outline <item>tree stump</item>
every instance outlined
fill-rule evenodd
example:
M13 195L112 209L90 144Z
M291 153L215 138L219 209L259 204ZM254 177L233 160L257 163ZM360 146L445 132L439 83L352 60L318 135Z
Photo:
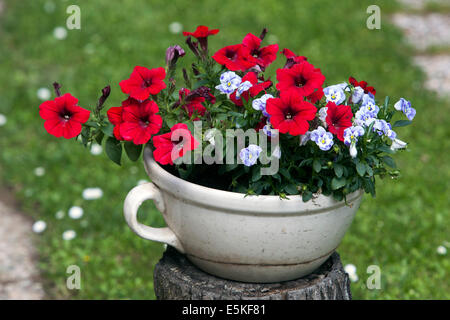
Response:
M162 258L157 264L154 271L154 287L157 299L162 300L351 300L350 281L342 266L339 255L335 252L326 262L310 275L299 279L284 282L264 284L254 283L246 283L223 279L213 276L202 271L195 266L183 255L171 247L168 247Z

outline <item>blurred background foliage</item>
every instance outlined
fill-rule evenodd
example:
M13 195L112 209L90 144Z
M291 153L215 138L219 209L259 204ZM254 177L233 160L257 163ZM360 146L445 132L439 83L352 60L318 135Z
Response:
M449 204L449 104L423 88L423 73L411 63L412 50L404 41L400 32L388 23L388 14L397 9L394 1L331 0L273 1L160 0L86 1L27 0L23 1L6 0L0 19L0 113L7 117L7 123L0 128L0 176L3 185L12 187L25 212L33 217L47 222L47 230L36 238L40 253L40 265L49 298L107 299L112 298L153 299L152 269L164 250L162 245L138 238L127 226L122 215L123 200L129 190L141 179L147 179L141 162L133 163L127 160L121 168L108 160L104 154L95 156L76 143L48 135L38 114L37 89L50 88L55 79L63 85L62 91L72 93L84 108L93 108L104 85L111 84L112 92L106 107L118 106L125 97L118 85L119 81L128 77L135 65L150 67L164 66L165 48L178 43L187 50L182 33L173 33L176 22L182 25L182 30L191 31L201 24L220 29L220 33L210 39L211 53L226 45L240 43L247 32L259 34L264 26L270 30L265 43L274 43L305 56L325 74L328 84L342 82L353 76L374 86L381 102L386 94L396 101L400 97L406 97L418 111L412 126L398 129L399 138L411 143L408 151L396 155L397 164L403 171L399 181L383 180L377 182L377 199L366 196L352 226L338 250L345 265L351 263L356 266L360 280L351 284L355 299L413 299L450 298L448 275L450 264L447 256L437 254L436 247L448 244ZM54 35L54 29L59 26L65 27L67 18L66 7L76 3L81 9L81 30L68 30L67 38L59 40ZM72 264L80 265L82 272L82 290L66 290L66 267ZM382 290L366 289L366 267L379 264L382 274ZM382 17L381 31L366 29L367 7L372 4L380 5ZM152 204L146 203L140 211L141 221L156 226L164 226L164 221ZM58 210L66 211L74 205L82 206L85 213L81 220L54 218ZM105 195L99 200L87 201L82 198L82 191L88 187L100 187ZM73 241L64 241L60 235L67 229L74 229L78 235ZM268 70L272 76L285 59L281 56ZM37 167L43 167L46 175L36 176L32 171ZM182 59L181 65L188 66L193 57L189 55Z

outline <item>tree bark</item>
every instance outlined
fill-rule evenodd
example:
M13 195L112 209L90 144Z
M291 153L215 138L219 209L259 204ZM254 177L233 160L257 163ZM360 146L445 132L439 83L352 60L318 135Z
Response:
M343 269L339 256L336 252L320 267L310 275L299 279L278 283L261 284L237 282L220 278L207 274L196 267L183 255L169 246L155 268L154 273L154 286L157 299L162 300L248 300L256 299L261 300L351 300L350 283L349 278Z

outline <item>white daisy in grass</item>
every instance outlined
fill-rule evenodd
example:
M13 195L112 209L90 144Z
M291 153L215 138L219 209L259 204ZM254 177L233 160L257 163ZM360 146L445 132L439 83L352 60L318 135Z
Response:
M441 245L442 246L438 246L436 250L439 255L445 255L447 254L447 250L446 247Z
M37 90L37 95L38 99L42 100L43 101L49 100L51 97L51 92L48 88L42 87Z
M69 217L73 219L79 219L83 216L84 212L84 211L81 207L77 206L74 206L70 208L68 212Z
M5 125L7 122L7 117L5 115L1 114L0 115L0 127Z
M357 282L359 279L358 275L357 274L357 269L355 265L351 264L347 264L344 268L345 272L349 275L350 280L353 282Z
M63 232L62 237L64 240L68 241L73 240L76 236L76 232L73 230L67 230Z
M346 273L350 274L352 273L356 273L357 269L355 265L353 264L349 264L345 265L344 269Z
M61 210L57 211L55 214L55 218L59 220L63 219L65 215L65 212Z
M102 146L96 143L93 143L90 150L91 154L95 155L99 155L101 154L103 150Z
M178 34L182 32L183 28L183 25L179 22L171 22L173 23L169 24L169 31L174 34Z
M32 226L32 231L36 233L43 233L41 232L45 231L47 225L45 224L47 223L41 220L37 220Z
M60 27L56 27L53 32L54 37L58 40L64 40L67 36L67 31L64 27L58 26Z
M45 175L45 168L41 167L38 167L34 169L34 174L39 177L41 177Z
M97 187L95 188L85 188L87 189L83 190L82 197L86 200L95 200L101 198L103 195L103 190Z

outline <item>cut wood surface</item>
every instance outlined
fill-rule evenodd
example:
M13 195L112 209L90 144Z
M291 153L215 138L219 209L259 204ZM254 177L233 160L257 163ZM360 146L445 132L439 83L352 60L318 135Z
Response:
M162 258L155 267L154 274L154 287L157 298L161 300L179 300L183 299L194 300L249 300L253 299L270 300L350 300L351 296L349 279L342 266L339 256L336 252L320 267L316 271L305 277L295 280L278 283L262 284L237 282L216 277L202 271L192 264L188 259L173 248L168 247Z

